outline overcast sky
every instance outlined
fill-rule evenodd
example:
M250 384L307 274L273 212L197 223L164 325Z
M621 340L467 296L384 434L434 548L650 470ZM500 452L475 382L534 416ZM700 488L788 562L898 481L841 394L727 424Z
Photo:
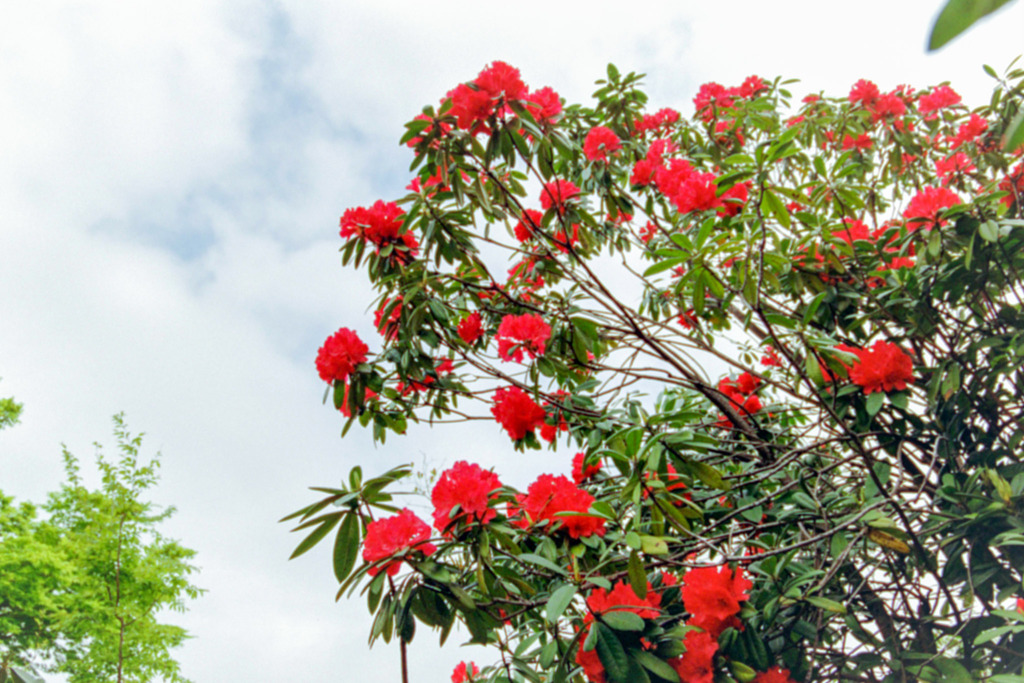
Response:
M793 90L843 95L862 76L888 89L905 82L920 88L948 80L973 107L992 91L983 62L1001 71L1024 47L1024 3L1016 3L936 55L925 55L926 33L941 2L628 2L252 2L220 0L53 2L5 2L0 32L0 392L25 403L22 425L0 434L0 490L37 502L62 482L60 443L88 461L94 440L110 444L110 415L125 410L129 426L163 454L163 479L154 499L179 508L165 532L198 552L199 584L209 591L185 616L173 615L195 638L177 653L185 674L196 682L398 680L398 648L381 644L367 653L368 617L360 599L335 604L328 546L287 563L297 538L275 520L312 500L306 486L335 484L356 463L372 474L406 461L442 467L466 456L496 470L504 481L523 487L542 471L569 472L548 454L516 454L497 425L481 423L468 430L417 429L376 449L357 428L342 442L342 417L321 403L323 388L312 363L319 345L340 326L354 327L373 346L371 291L358 273L340 268L338 217L347 208L404 194L411 154L397 143L404 122L496 58L517 66L530 87L551 86L571 102L586 101L609 61L645 74L652 107L671 106L690 116L694 92L706 80L734 86L751 74L800 78ZM434 635L421 630L410 655L414 682L446 681L457 660L488 657L450 645L438 653Z

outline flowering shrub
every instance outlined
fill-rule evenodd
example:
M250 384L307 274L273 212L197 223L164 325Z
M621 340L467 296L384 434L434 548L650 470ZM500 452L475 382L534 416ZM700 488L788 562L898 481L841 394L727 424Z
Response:
M370 428L376 440L406 432L410 421L469 418L490 420L509 435L508 453L549 448L554 455L535 459L541 473L525 492L501 484L499 474L461 460L442 475L431 493L436 534L408 511L380 519L408 466L366 479L357 467L342 488L317 488L325 497L292 515L308 533L296 556L335 530L334 570L343 596L362 588L375 618L371 639L411 641L420 625L447 638L456 622L497 653L494 664L455 671L459 680L600 682L1019 681L1024 661L1024 549L1024 232L1022 151L1003 152L999 137L1021 108L1024 70L1004 74L990 103L970 110L951 86L884 90L865 78L839 98L816 94L794 102L785 82L752 76L738 86L702 85L688 119L669 107L648 112L639 77L609 68L590 105L565 105L549 86L533 91L515 68L497 61L412 119L402 142L412 148L417 179L404 198L344 212L342 260L364 271L379 292L378 345L372 352L346 328L329 339L316 361L348 423Z

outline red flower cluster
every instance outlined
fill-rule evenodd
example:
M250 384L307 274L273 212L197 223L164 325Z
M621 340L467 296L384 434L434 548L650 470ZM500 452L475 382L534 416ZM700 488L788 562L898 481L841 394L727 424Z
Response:
M713 683L714 677L714 656L718 649L718 643L707 632L694 630L688 632L684 638L683 643L686 649L683 655L669 661L678 674L681 681L688 683Z
M435 546L428 542L430 531L429 526L415 515L410 509L404 508L393 516L368 523L364 544L363 558L368 564L397 555L402 556L390 562L383 567L389 576L394 576L399 570L402 560L407 558L412 552L420 552L427 557L437 551ZM371 567L367 573L371 576L375 576L381 571L381 567Z
M920 97L918 101L918 111L923 114L931 113L961 103L961 97L953 89L948 86L943 85L933 89L931 93ZM928 118L934 118L934 113L933 116Z
M395 257L406 263L416 256L418 242L410 232L401 232L403 224L405 212L393 202L386 203L379 199L370 208L360 207L352 208L345 211L340 220L340 236L345 239L356 237L376 245L378 253L382 247L392 244L396 246Z
M465 317L458 323L457 330L457 334L465 343L471 345L475 343L483 334L481 315L477 310Z
M479 670L474 662L460 662L454 669L451 678L452 683L467 683L471 682L473 678L479 674Z
M952 137L949 141L953 148L957 148L964 144L975 141L981 134L985 133L988 128L988 121L977 114L972 113L968 121L960 125L956 136Z
M687 623L702 629L713 638L717 638L725 628L740 625L736 616L740 610L740 602L749 599L746 591L753 587L752 582L744 577L742 568L738 568L734 571L723 566L718 568L712 567L701 567L690 570L682 578L682 586L680 594L684 607L692 615Z
M576 485L581 485L584 481L593 477L601 471L601 462L585 465L586 459L586 453L580 452L574 456L572 463L572 477Z
M1024 194L1024 162L1016 166L1000 183L999 190L1008 192L1009 194L1000 200L1008 209L1012 208L1015 203L1019 206L1021 203L1020 199Z
M563 413L555 403L545 401L544 405L546 409L553 408L553 414L546 418L544 423L540 429L540 437L544 440L549 443L553 442L559 432L568 431L568 424ZM559 390L553 393L559 402L563 402L572 395L568 392L563 390Z
M348 328L341 328L335 334L328 338L320 348L316 360L316 367L319 375L325 382L344 381L354 370L357 365L366 361L368 348L354 331Z
M386 321L384 318L384 313L393 300L390 298L386 298L375 312L374 317L374 325L378 332L388 341L394 340L397 336L398 332L398 323L400 319L402 310L402 298L400 294Z
M509 361L522 362L524 351L528 354L531 359L544 354L547 341L551 333L551 328L540 315L530 313L521 315L506 315L501 321L495 338L498 342L498 354L504 360Z
M935 225L945 225L945 220L939 220L938 214L942 210L962 203L962 199L955 192L943 187L926 187L912 198L903 214L907 222L908 229L915 230L922 225L929 229Z
M759 412L764 407L756 392L760 385L761 379L744 371L737 379L724 378L720 381L717 388L722 393L733 403L736 408L751 414ZM722 415L716 424L723 428L731 428L732 424L727 416Z
M850 380L863 388L866 395L879 391L905 390L908 383L913 383L913 360L897 345L891 342L879 340L869 349L855 351L858 358L849 371Z
M607 161L609 155L614 155L617 151L621 149L621 142L618 136L608 128L604 126L596 126L589 131L585 139L583 146L584 156L591 161Z
M947 186L950 182L956 178L963 178L964 175L975 170L976 168L971 159L964 152L957 152L944 159L936 160L936 172L940 179L943 186Z
M849 94L848 98L851 103L861 105L870 111L872 115L872 123L885 119L893 119L903 116L906 112L906 104L904 100L904 94L898 89L890 93L882 94L874 83L865 79L861 79L854 85Z
M664 108L652 114L647 114L635 123L635 130L638 135L642 135L649 131L662 132L666 132L676 123L680 120L681 116L679 112L669 108Z
M559 214L563 213L568 203L578 197L580 193L580 188L570 181L557 179L544 185L541 193L540 200L541 205L544 210L549 210L555 206Z
M717 83L711 82L701 85L694 99L695 114L705 121L710 121L716 118L719 112L730 109L734 106L737 99L751 99L768 89L768 84L758 76L749 76L740 87L727 88Z
M528 97L527 107L533 117L539 124L544 125L551 123L562 111L562 106L560 96L551 87L543 87L531 93Z
M531 209L526 209L521 218L514 227L514 232L515 236L520 243L526 242L537 235L542 223L543 214L537 210Z
M751 683L795 683L791 677L788 669L782 669L776 666L769 669L765 672L759 672Z
M594 535L603 536L605 532L605 520L600 517L584 514L563 516L559 513L587 513L595 499L592 495L578 488L567 477L544 474L539 476L537 480L529 487L526 495L518 494L514 505L510 505L509 512L511 523L522 528L527 528L542 521L550 522L546 528L548 532L564 529L571 538L578 538Z
M585 674L592 683L606 683L605 668L601 663L596 649L586 652L582 645L585 640L596 615L617 611L631 612L645 619L652 619L658 616L661 596L648 589L647 598L640 599L627 581L618 581L610 592L603 588L595 588L585 600L591 612L585 616L584 630L579 639L580 645L576 654L576 662L582 667Z
M457 520L470 520L485 524L496 516L496 512L488 504L498 496L494 491L502 486L497 475L474 464L458 460L451 468L442 473L431 494L431 501L434 507L433 519L435 528L451 537L451 532L446 530ZM452 508L457 505L459 509L454 519L451 514Z
M505 429L513 440L523 439L527 434L539 428L544 422L546 415L545 410L535 402L523 391L517 387L509 387L496 390L494 397L494 404L491 409L492 414L495 418Z

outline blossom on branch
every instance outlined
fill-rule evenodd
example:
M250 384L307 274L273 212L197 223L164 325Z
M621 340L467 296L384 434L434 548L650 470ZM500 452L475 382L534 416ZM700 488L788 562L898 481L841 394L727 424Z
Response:
M851 381L864 388L865 395L880 391L905 390L908 384L913 382L913 361L898 345L880 339L869 349L857 351L858 360L849 371Z
M544 354L546 345L551 333L551 327L539 315L527 313L522 315L505 315L500 324L495 338L498 343L498 356L507 361L522 362L525 351L531 359Z
M335 334L328 338L320 348L316 360L316 367L320 378L329 383L337 381L344 382L354 370L356 366L366 361L368 348L354 331L348 328L341 328Z
M435 528L447 536L451 536L450 526L457 520L470 520L485 524L495 517L497 513L489 505L497 496L496 492L502 485L496 474L477 465L466 461L457 461L452 467L442 473L431 493L431 502L434 507L433 519ZM456 515L452 517L452 509L456 506L460 507Z
M493 405L491 411L495 418L505 429L513 440L519 440L540 427L546 418L546 411L523 391L517 387L500 388L495 392Z
M404 507L396 515L370 522L367 527L363 551L364 562L372 563L396 555L401 556L382 567L389 576L395 576L399 570L402 560L417 551L427 557L436 551L436 547L428 541L430 534L430 527L410 510ZM370 568L367 573L371 576L375 576L383 569L379 566Z

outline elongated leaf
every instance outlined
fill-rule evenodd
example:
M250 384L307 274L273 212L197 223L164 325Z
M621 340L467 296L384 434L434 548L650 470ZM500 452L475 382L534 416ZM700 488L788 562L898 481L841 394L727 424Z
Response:
M313 547L321 540L337 525L341 518L341 512L326 519L296 547L289 559L294 559L303 554Z
M632 612L618 610L604 613L599 617L603 623L617 631L624 631L639 632L644 630L644 622L643 618Z
M548 601L546 611L546 617L549 623L555 624L572 600L576 594L577 590L576 586L571 585L563 585L552 593Z
M672 683L679 683L680 679L678 674L673 667L663 660L647 651L637 650L630 653L633 658L642 666L655 675Z
M643 562L638 552L635 549L631 551L628 563L628 575L632 589L637 596L642 599L646 598L647 592L647 578Z
M1004 139L1004 149L1009 152L1012 152L1024 145L1024 108L1017 115L1014 120L1007 129Z
M600 622L593 622L592 627L597 633L596 644L595 648L598 654L600 662L604 666L607 678L612 683L629 683L629 661L625 651L615 632Z
M333 558L333 567L336 578L339 582L343 582L354 568L358 555L360 540L360 527L358 517L351 513L346 515L340 527L335 540Z
M933 51L943 46L968 28L978 20L1000 8L1012 0L949 0L944 7L933 25L928 44L928 50Z

